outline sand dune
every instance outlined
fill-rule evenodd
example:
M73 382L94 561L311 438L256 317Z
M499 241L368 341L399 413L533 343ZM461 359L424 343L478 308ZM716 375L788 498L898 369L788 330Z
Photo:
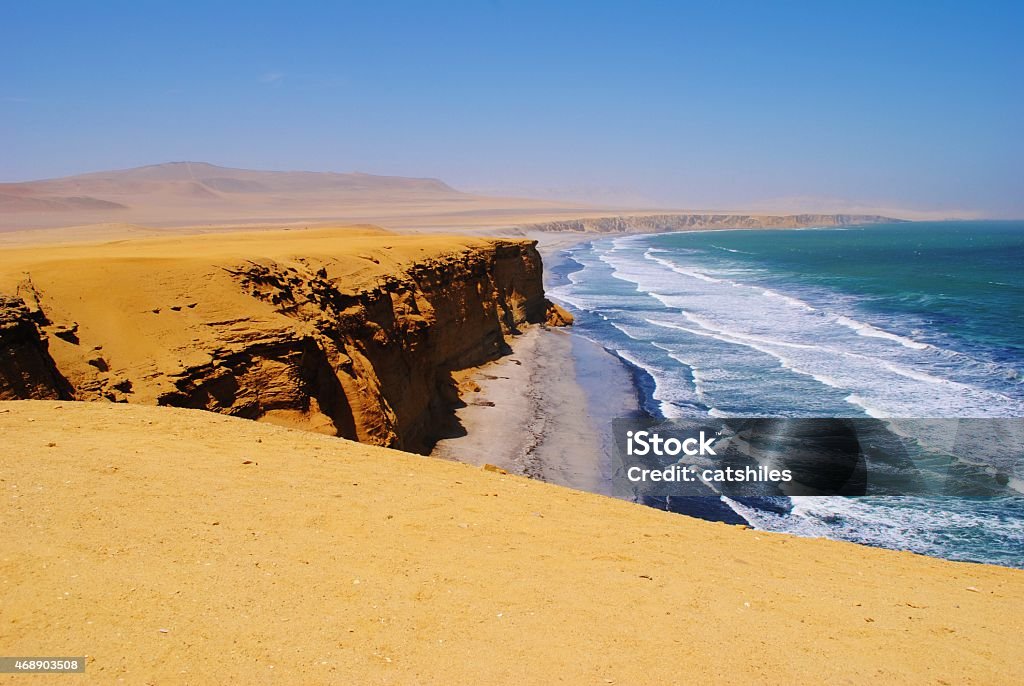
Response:
M1024 628L1024 571L952 562L828 541L799 539L694 520L630 504L480 469L197 411L112 404L25 401L0 403L0 482L4 495L0 548L3 606L0 639L7 654L89 655L88 683L436 683L599 684L792 683L895 683L1016 684L1024 680L1018 640Z

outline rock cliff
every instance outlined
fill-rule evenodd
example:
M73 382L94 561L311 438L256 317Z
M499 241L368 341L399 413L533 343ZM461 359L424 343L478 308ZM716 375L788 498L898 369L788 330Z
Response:
M587 218L556 221L521 226L524 230L539 231L612 233L640 232L645 233L680 231L691 229L733 229L827 227L877 223L895 223L901 220L875 215L824 214L769 215L717 214L660 214Z
M543 297L541 259L532 241L366 236L317 231L266 235L139 241L9 257L7 275L0 283L12 296L0 301L0 398L67 398L134 402L194 408L303 428L416 452L426 452L448 427L458 394L451 373L492 360L508 350L508 339L527 324L569 324L572 317Z
M22 299L0 294L0 399L30 398L35 399L67 399L71 397L71 387L59 373L48 351L48 341L38 325L50 323L32 314Z

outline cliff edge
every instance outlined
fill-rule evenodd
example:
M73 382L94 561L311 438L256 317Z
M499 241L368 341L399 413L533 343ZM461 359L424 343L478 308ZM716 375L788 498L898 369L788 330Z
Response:
M136 240L93 245L9 250L0 259L0 399L51 399L102 400L203 409L423 453L449 428L457 392L451 373L492 360L508 349L507 339L528 324L569 324L572 317L543 297L541 259L532 240L397 236L369 228L245 233Z

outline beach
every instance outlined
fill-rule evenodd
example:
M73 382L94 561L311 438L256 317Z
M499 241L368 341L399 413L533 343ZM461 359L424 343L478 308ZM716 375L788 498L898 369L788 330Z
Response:
M636 380L643 410L655 418L744 417L931 418L957 435L957 418L987 417L993 428L975 434L966 424L960 432L966 442L939 441L936 426L901 443L913 466L894 479L878 465L864 498L673 499L671 508L680 513L812 537L827 537L954 559L1021 567L1024 563L1024 509L1019 452L1024 407L1020 386L1021 346L1019 266L1024 247L1020 222L917 223L783 231L735 230L602 237L567 248L568 267L554 262L547 277L547 293L574 312L574 331L627 360ZM971 435L1001 448L990 455L971 455ZM923 493L916 484L927 484L930 493L985 495L981 498L908 497Z
M641 412L639 393L630 370L621 360L596 343L567 329L534 327L510 339L510 353L479 368L465 371L461 376L461 407L455 411L460 430L437 443L431 456L479 465L490 464L514 473L589 492L610 495L615 462L610 423L615 419L636 416ZM544 260L544 284L549 289L565 266L564 251L592 239L578 233L537 233L530 234Z
M533 328L512 341L512 353L466 374L461 407L455 413L464 435L440 440L431 455L476 465L491 464L513 473L593 493L610 494L610 482L614 468L610 432L611 420L637 412L637 398L628 373L618 360L597 345L566 331Z
M514 354L473 375L458 414L469 435L441 441L433 454L479 464L489 462L510 471L593 492L611 494L610 478L618 461L608 440L616 417L945 417L945 434L956 436L956 416L989 417L1012 452L1011 435L1020 433L1019 330L1009 313L1020 300L1013 283L1020 242L1014 224L947 223L915 226L889 225L779 232L741 230L595 238L571 232L533 234L545 260L545 292L572 310L576 323L570 331L529 333L510 339ZM937 444L938 425L902 447L923 468L873 479L865 498L675 498L650 504L686 515L816 538L831 538L946 558L1019 567L1024 565L1020 465L1011 460L964 455L965 445ZM985 499L901 497L899 482L910 488L960 488L962 493L986 494ZM832 252L867 253L862 264L844 265L818 277L820 264L843 264ZM959 241L963 244L953 265L943 246ZM959 466L955 478L943 467L952 455ZM582 481L580 465L589 464L594 479ZM793 275L793 260L804 275L803 282Z

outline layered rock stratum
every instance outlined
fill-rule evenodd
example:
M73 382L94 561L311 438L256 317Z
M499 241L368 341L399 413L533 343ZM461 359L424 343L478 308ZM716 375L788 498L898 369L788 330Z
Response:
M424 453L448 427L458 392L451 373L493 360L508 349L508 338L530 324L568 324L572 317L543 297L541 259L532 240L399 236L366 227L307 231L276 231L120 241L101 244L7 250L0 260L0 399L64 399L113 401L196 408Z
M666 214L645 214L575 218L522 225L522 229L530 231L598 233L652 233L707 229L773 229L844 226L883 223L895 223L903 220L877 215L851 214L795 214L789 215L722 213L670 213Z
M71 397L71 387L60 374L49 352L47 337L39 327L50 323L42 314L40 310L30 311L21 298L0 294L0 399L24 398L43 399L58 399Z

